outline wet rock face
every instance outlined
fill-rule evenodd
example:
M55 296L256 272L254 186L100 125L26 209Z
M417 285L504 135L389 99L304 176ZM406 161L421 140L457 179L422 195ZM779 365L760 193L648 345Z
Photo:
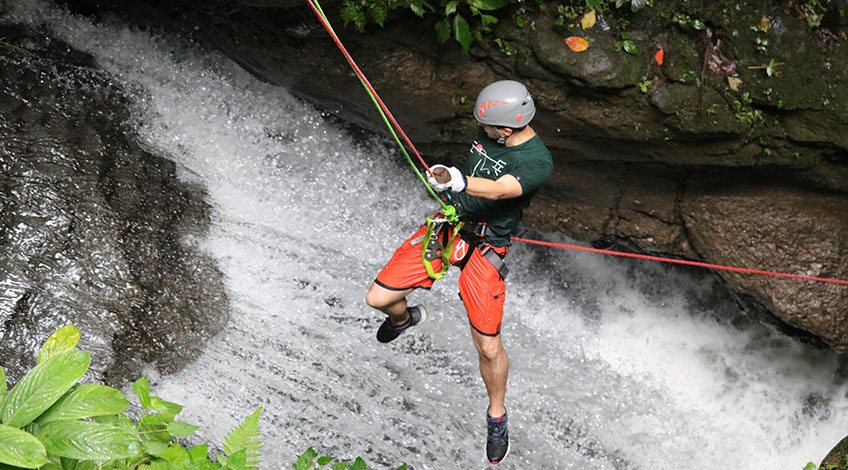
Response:
M756 266L764 270L780 271L807 276L848 279L848 263L845 258L848 251L848 204L844 195L820 191L802 190L787 184L771 183L741 178L730 180L705 176L693 180L681 203L680 212L688 229L689 239L696 251L717 263L735 266ZM844 286L745 274L725 273L724 277L737 291L755 299L770 311L779 312L782 321L815 334L837 350L848 350L848 290Z
M613 49L623 30L612 15L601 15L592 31L554 23L556 5L547 3L538 11L528 8L526 23L536 27L519 29L512 21L499 21L494 36L511 44L511 55L490 38L464 55L455 45L438 46L431 21L394 11L386 26L362 35L340 25L339 2L325 2L324 8L356 60L410 136L431 161L462 161L475 126L470 109L479 90L494 79L521 79L534 94L539 110L533 124L556 158L554 178L526 213L526 224L537 229L558 231L594 244L763 269L845 278L848 233L843 222L848 204L848 149L845 130L848 122L848 13L813 30L791 4L755 0L735 6L718 1L657 2L637 15L626 15L627 30L639 48L634 56ZM183 31L206 46L220 50L261 79L284 86L346 120L380 132L382 123L332 42L305 7L283 7L287 0L248 0L212 5L191 1L125 3L117 0L100 8L139 23ZM767 280L719 273L742 300L774 315L774 320L820 335L830 346L845 350L845 288L801 281ZM592 39L590 50L576 55L565 47L563 37L581 35ZM704 185L704 172L715 180L733 182L743 173L753 185ZM678 12L706 22L702 31L672 20ZM780 63L778 75L768 76L763 66L771 58ZM657 65L653 53L663 47L665 63ZM758 40L769 43L766 52L757 49ZM757 242L749 247L750 233L758 233ZM793 201L790 207L778 206L775 201ZM809 214L798 223L796 211Z
M58 327L73 322L82 330L82 347L93 351L92 372L96 378L116 384L135 378L146 364L155 364L165 371L176 370L198 352L207 338L222 328L226 319L226 303L221 276L211 261L180 241L185 235L202 233L209 217L200 190L178 182L171 162L145 152L134 141L127 125L126 100L87 56L37 32L10 26L0 26L0 183L0 357L12 383L33 365L39 344Z

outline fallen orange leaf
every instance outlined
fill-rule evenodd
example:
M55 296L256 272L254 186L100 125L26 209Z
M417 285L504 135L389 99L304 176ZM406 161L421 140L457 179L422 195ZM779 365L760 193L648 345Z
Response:
M655 60L658 65L662 65L664 61L664 51L661 47L656 53L655 56Z
M577 36L571 36L564 39L569 49L575 52L582 52L588 49L589 44L584 38Z

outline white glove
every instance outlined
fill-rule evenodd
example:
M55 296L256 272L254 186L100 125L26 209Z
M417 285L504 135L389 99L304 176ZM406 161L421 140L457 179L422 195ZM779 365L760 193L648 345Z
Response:
M448 167L438 164L431 167L429 172L427 172L427 179L430 184L436 191L441 192L450 189L452 192L457 193L464 191L467 185L467 179L457 167ZM448 171L450 178L446 183L439 183L433 175L436 172L441 173L443 171Z

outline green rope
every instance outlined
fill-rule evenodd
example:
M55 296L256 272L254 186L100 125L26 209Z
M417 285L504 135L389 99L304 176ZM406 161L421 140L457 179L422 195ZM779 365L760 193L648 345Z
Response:
M424 185L433 198L439 203L443 210L448 210L449 205L442 201L428 182L426 178L417 167L398 136L395 130L376 98L370 90L361 76L356 74L361 84L374 105L395 141L415 173ZM336 35L335 32L317 0L307 0L313 3L325 22L326 27L331 31L331 34Z

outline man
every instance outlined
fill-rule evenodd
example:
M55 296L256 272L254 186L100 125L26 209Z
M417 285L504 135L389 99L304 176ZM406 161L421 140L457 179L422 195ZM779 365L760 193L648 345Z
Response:
M469 317L472 338L478 354L480 371L488 393L489 405L487 412L487 459L494 464L500 463L509 452L505 398L509 364L508 357L500 339L500 334L506 287L504 279L507 273L503 260L511 243L510 234L518 225L524 209L552 172L551 154L529 124L535 114L535 105L527 89L519 82L505 80L492 83L479 93L474 114L481 128L471 148L465 171L434 164L427 178L436 191L450 191L450 201L456 205L464 225L458 237L445 241L444 246L452 249L449 263L460 267L459 292ZM423 306L408 306L406 297L418 287L429 289L433 283L422 260L422 243L428 227L423 226L400 246L366 293L366 304L389 315L378 330L377 337L380 342L391 342L407 329L424 321L427 313ZM434 259L431 267L440 269L441 259ZM443 239L453 233L446 230L439 234Z

